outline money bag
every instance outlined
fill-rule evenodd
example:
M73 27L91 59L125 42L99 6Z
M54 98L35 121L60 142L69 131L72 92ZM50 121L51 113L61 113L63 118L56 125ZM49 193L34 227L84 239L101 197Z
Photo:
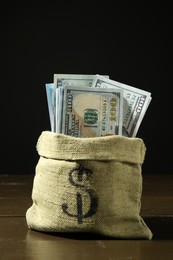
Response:
M152 239L152 233L140 215L142 188L142 166L146 151L146 147L142 139L138 138L130 138L117 135L101 137L79 138L47 131L43 131L38 139L36 147L39 155L39 159L35 169L32 193L32 205L26 210L26 220L28 228L39 231L50 232L81 232L100 235L117 239Z

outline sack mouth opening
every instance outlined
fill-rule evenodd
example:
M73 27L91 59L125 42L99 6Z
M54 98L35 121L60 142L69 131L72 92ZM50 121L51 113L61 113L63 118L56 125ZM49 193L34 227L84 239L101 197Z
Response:
M81 138L73 137L66 135L62 134L58 134L50 131L43 131L40 136L37 143L36 148L39 155L48 158L56 159L61 160L89 160L112 161L119 161L133 163L138 163L142 164L144 160L146 149L145 145L142 139L138 138L132 138L121 136L116 135L112 136L99 137L89 138Z

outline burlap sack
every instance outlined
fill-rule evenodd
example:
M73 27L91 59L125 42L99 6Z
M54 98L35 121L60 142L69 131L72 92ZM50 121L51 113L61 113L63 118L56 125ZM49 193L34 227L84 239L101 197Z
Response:
M40 136L37 143L37 150L40 157L36 167L33 185L32 196L33 203L26 213L26 219L28 227L39 231L58 232L89 232L119 239L152 239L152 233L140 215L142 188L142 181L141 166L144 160L146 149L145 145L142 139L138 138L129 138L121 136L113 136L89 138L77 138L48 131L43 131Z

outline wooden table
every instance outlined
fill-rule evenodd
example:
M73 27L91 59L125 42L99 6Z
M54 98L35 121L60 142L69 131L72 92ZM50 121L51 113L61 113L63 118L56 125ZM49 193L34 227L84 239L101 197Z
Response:
M87 259L92 260L102 260L125 259L129 260L134 259L138 260L142 259L157 260L173 260L173 175L150 175L143 175L143 186L141 215L153 234L153 240L115 240L97 236L86 235L81 237L80 235L54 234L48 234L28 229L25 217L26 210L32 205L31 194L34 175L0 175L0 260L8 259L19 260L31 259L50 260L83 260Z

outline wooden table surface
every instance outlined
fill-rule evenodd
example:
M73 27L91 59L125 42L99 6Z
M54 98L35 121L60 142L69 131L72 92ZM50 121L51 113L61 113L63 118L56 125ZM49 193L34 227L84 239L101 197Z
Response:
M31 230L28 229L25 218L26 210L32 205L31 195L34 175L0 175L0 260L8 259L19 260L31 259L50 260L58 259L59 260L81 260L85 259L94 260L111 260L115 259L119 260L124 259L129 260L134 259L138 260L143 259L156 260L173 260L173 175L143 175L143 191L141 201L142 205L141 210L141 215L153 234L153 240L118 240L108 239L104 237L90 235L58 234L49 234Z

